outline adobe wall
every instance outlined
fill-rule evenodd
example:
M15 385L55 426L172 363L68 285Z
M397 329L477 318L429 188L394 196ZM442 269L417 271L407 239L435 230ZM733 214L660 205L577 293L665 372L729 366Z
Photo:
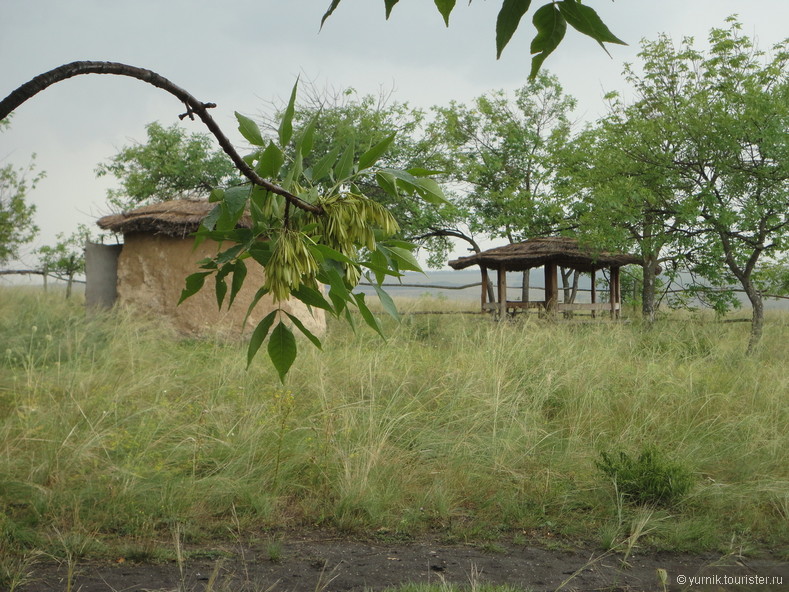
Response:
M200 270L195 262L217 254L218 242L207 240L194 250L194 240L142 234L129 234L124 236L124 245L118 260L118 303L133 305L171 319L175 328L182 332L194 334L218 331L231 336L249 336L259 322L274 308L271 296L267 295L261 299L247 321L246 327L242 327L244 316L257 291L264 281L263 268L251 259L246 260L248 271L246 279L231 308L227 308L227 296L221 312L217 307L213 276L208 277L202 290L186 300L179 307L178 302L187 276ZM282 304L282 308L300 319L307 328L316 335L324 334L326 326L324 311L313 308L311 313L301 301L293 300ZM227 277L228 287L232 277Z

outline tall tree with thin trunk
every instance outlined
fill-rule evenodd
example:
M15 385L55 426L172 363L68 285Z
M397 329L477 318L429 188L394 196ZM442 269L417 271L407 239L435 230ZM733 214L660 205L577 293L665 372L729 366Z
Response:
M667 261L680 259L691 248L692 234L688 229L695 220L695 208L688 209L681 199L682 182L669 166L679 139L663 129L660 120L638 103L628 106L616 98L612 103L610 114L577 136L560 159L561 180L557 185L559 191L574 196L573 214L581 239L590 250L624 250L638 253L642 257L643 276L641 287L642 317L649 322L654 322L656 311L656 276Z
M672 145L657 156L644 152L630 154L640 165L652 166L655 173L671 179L685 215L693 211L695 218L690 228L696 244L692 264L694 271L717 285L740 284L751 304L753 312L748 351L752 352L761 338L764 322L763 300L753 275L763 257L779 253L789 246L789 43L785 42L774 47L769 55L757 50L752 40L740 34L741 25L731 17L728 28L711 30L708 50L704 52L695 49L691 38L676 46L665 34L651 42L645 42L641 53L642 73L628 67L626 76L637 92L639 106L658 131L671 140Z
M565 217L565 205L552 190L560 156L570 139L571 129L570 113L575 106L575 99L565 94L556 76L542 73L510 96L499 90L479 97L468 105L453 103L448 107L435 108L436 119L433 125L433 135L442 138L446 160L442 167L465 189L465 197L460 201L471 231L493 238L504 238L511 243L555 233L563 224ZM525 293L529 286L524 281Z

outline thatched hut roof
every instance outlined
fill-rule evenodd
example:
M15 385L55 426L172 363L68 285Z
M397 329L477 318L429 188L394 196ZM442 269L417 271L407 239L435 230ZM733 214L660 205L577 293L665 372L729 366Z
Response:
M213 210L216 205L205 200L194 200L183 199L157 203L137 208L123 213L104 216L97 221L98 226L104 229L123 234L138 233L147 233L180 238L184 238L196 231L204 218ZM239 222L237 226L249 228L253 225L251 219L246 213Z
M477 254L449 261L449 265L454 269L459 270L475 265L496 269L503 265L507 271L523 271L550 263L584 272L606 268L643 263L639 257L627 254L604 252L595 252L581 247L576 239L561 237L548 237L529 240L487 250Z

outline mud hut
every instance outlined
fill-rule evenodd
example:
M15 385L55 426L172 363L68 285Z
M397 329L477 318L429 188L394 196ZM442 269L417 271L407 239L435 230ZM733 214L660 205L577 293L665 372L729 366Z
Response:
M562 237L548 237L529 240L491 249L448 262L451 268L459 270L475 265L480 265L482 280L481 304L483 311L493 311L503 318L507 314L530 308L539 308L549 313L579 311L610 311L612 316L617 317L621 308L620 267L625 265L642 263L640 258L629 254L594 251L582 248L577 239ZM525 271L544 266L545 280L545 297L543 301L508 301L506 294L506 271ZM591 303L559 303L558 272L559 267L590 273L592 277ZM609 269L609 298L607 303L597 302L596 272L602 269ZM488 270L496 270L498 277L498 303L487 303Z
M213 281L210 277L202 290L178 305L178 301L187 276L199 270L197 262L218 252L219 243L207 239L195 250L192 235L215 205L203 200L174 200L141 207L124 213L105 216L97 221L98 227L123 235L123 244L117 256L115 288L117 302L138 307L171 320L175 328L182 332L193 334L216 330L231 336L249 335L259 321L274 308L271 297L264 295L243 327L244 318L257 290L264 282L264 269L253 262L249 263L246 279L231 308L218 309ZM309 310L299 301L293 300L282 304L282 308L300 319L313 333L320 334L325 331L325 319L323 311L317 309ZM245 215L237 225L250 228L253 221ZM91 270L87 269L88 285L92 284Z

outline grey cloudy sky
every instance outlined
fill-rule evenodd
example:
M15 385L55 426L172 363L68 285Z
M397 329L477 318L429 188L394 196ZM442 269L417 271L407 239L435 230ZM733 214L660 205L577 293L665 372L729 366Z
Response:
M232 112L258 115L269 101L287 97L297 76L337 89L353 87L360 95L393 88L395 100L426 107L454 100L466 101L493 89L513 90L526 82L532 26L525 21L499 61L495 60L494 27L500 0L459 1L447 30L431 0L402 0L385 22L382 0L344 0L319 34L317 25L330 0L135 0L0 0L0 98L41 72L74 60L118 61L154 70L201 99L219 104L213 115L232 140L243 146ZM95 178L95 167L131 141L145 139L144 124L157 120L169 126L184 109L170 95L133 79L90 75L59 83L21 106L14 115L12 129L0 136L0 164L27 165L32 152L47 175L30 197L37 206L37 222L42 231L35 245L51 243L57 232L70 233L79 222L90 224L108 212L104 197L113 180ZM637 62L638 40L666 32L676 40L693 35L702 46L710 28L722 26L727 15L738 14L746 35L756 38L763 50L789 36L789 0L588 0L614 32L631 46L609 46L612 60L593 41L571 31L543 67L557 74L568 93L579 99L577 118L591 120L605 112L603 95L610 90L627 91L620 75L624 62ZM197 123L185 122L189 130L202 131ZM34 264L29 255L22 263Z

